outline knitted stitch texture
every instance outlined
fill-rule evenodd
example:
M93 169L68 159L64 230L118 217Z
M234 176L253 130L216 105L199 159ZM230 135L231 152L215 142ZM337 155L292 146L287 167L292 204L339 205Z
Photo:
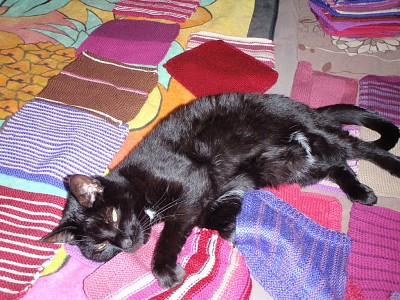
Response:
M351 242L349 237L341 233L323 227L298 211L290 205L281 200L269 191L257 190L246 193L243 201L242 210L237 219L236 242L238 248L243 254L252 274L271 295L276 299L343 299L347 276L346 269Z
M70 174L102 175L106 169L113 156L118 150L128 134L127 125L114 126L106 121L76 109L36 100L32 100L23 106L7 123L0 134L0 173L15 176L20 178L52 184L65 190L64 178Z
M186 51L190 50L198 46L207 42L212 41L221 40L231 45L245 53L251 56L264 63L270 67L274 69L275 65L274 51L275 47L274 43L270 40L263 38L238 37L225 35L209 32L202 31L200 32L192 33L189 38L189 40L186 47Z
M113 13L124 16L130 16L153 19L163 19L179 23L186 21L196 10L200 3L200 0L154 0L150 1L142 0L121 0L114 6Z
M171 45L179 33L179 24L167 24L151 21L123 20L112 20L101 25L89 35L79 47L76 52L76 56L79 56L82 52L87 51L108 59L129 64L133 64L157 66L163 59Z
M359 83L359 89L360 106L365 108L372 109L376 111L393 122L400 127L400 76L381 76L369 75L362 78Z
M352 240L352 247L349 259L348 271L351 278L356 282L363 292L365 299L388 299L394 291L398 291L400 284L400 213L390 209L374 206L366 206L355 202L352 207L350 214L349 228L348 233Z
M338 231L341 231L342 206L340 202L337 198L315 193L301 191L300 185L295 184L290 185L283 185L276 188L268 188L275 196L296 208L298 210L319 224L327 228Z
M304 103L313 108L335 104L350 104L355 105L356 103L358 88L358 84L357 80L328 74L326 73L313 70L310 62L300 61L296 70L295 76L292 89L291 97L296 100Z
M39 94L38 98L49 101L53 101L58 103L75 107L84 110L107 120L114 124L126 123L134 118L140 110L148 97L148 94L153 90L157 83L158 77L156 68L139 67L118 63L114 61L105 59L88 52L83 52L77 59L62 70L60 74L51 78L43 91Z
M221 40L216 40L205 43L193 49L184 52L170 59L164 66L171 75L186 88L196 96L199 97L223 93L238 92L253 92L264 93L276 83L278 76L277 72L263 63Z
M36 280L43 269L43 264L51 259L60 246L53 244L44 244L37 241L44 236L57 226L61 218L62 213L66 200L65 198L43 194L27 192L0 186L0 221L1 225L0 236L0 299L16 299L22 296L32 285Z
M85 279L84 284L85 293L89 299L196 299L200 300L207 299L248 299L251 289L251 278L243 257L238 251L233 244L224 240L214 231L196 228L191 233L178 257L178 263L185 269L186 273L184 281L180 286L167 290L161 288L151 271L151 257L164 224L159 224L153 227L150 239L144 246L134 253L122 253L106 263Z

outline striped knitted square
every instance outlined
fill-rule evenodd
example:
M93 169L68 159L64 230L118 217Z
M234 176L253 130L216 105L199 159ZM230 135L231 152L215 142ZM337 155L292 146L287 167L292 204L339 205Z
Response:
M129 16L146 18L153 19L163 19L179 23L186 21L196 10L200 3L200 0L151 0L153 1L145 0L120 0L115 6L113 10L114 13L122 16Z
M102 175L106 169L113 156L121 146L128 133L127 125L114 126L106 121L79 110L38 100L33 100L24 105L7 123L0 134L0 172L25 179L48 183L64 189L64 178L69 175L78 173L92 175Z
M190 50L200 45L210 41L221 40L231 45L245 53L251 56L264 63L270 67L274 69L275 65L274 51L275 47L274 43L270 40L263 38L239 37L224 35L216 33L202 31L200 32L192 33L189 38L189 40L186 47L186 51Z
M351 208L348 234L352 240L352 247L349 260L348 272L350 277L356 282L363 292L365 299L388 299L393 292L398 291L400 284L400 213L390 209L374 206L367 206L356 203Z
M400 76L381 76L369 75L362 78L359 82L359 96L360 106L366 108L373 109L399 126L400 126Z
M155 277L151 272L151 262L152 254L162 228L162 223L153 227L149 242L135 253L123 253L118 255L110 261L106 263L85 279L84 286L85 292L89 299L196 299L200 300L207 299L248 299L251 289L251 283L249 271L242 256L232 244L220 238L216 232L210 230L195 228L186 242L182 251L178 257L178 262L186 271L186 277L181 285L169 290L161 289Z
M66 200L65 198L43 194L27 192L0 186L0 221L1 225L0 236L0 299L16 299L21 297L36 280L43 269L43 265L53 257L60 245L50 244L43 244L37 241L47 234L60 222L62 213Z
M347 276L346 270L348 257L350 250L351 242L349 237L341 233L323 227L307 217L288 204L278 198L269 191L259 190L246 193L243 201L242 210L237 219L236 242L238 248L243 254L252 274L271 295L276 299L343 299L344 295Z
M82 109L107 120L114 124L118 124L125 123L133 119L139 112L148 97L148 94L153 90L157 83L158 77L156 68L152 67L146 67L132 66L105 59L88 52L83 52L77 59L62 70L60 74L50 79L44 90L39 94L38 99L50 101Z

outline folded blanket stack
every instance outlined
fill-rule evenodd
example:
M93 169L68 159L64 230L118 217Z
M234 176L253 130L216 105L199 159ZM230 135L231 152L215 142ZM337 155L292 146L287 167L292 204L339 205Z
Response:
M389 299L391 295L395 298L400 286L400 213L386 208L374 206L372 207L355 203L352 208L350 215L349 229L348 233L352 241L352 247L349 259L349 264L348 269L349 275L358 285L361 289L365 299Z
M311 9L318 19L323 29L330 35L345 37L392 37L400 35L399 27L400 25L400 6L398 0L310 0L309 3Z
M275 299L343 299L347 277L346 269L351 243L350 238L344 234L323 227L298 211L293 207L277 197L269 191L258 190L246 193L243 202L242 211L237 220L236 242L239 249L243 254L252 274Z

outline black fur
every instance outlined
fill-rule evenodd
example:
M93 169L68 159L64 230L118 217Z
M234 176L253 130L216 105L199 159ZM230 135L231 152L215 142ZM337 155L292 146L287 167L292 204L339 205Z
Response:
M372 111L348 105L329 106L315 110L282 96L251 94L228 94L202 98L178 109L160 123L126 158L122 163L105 177L92 178L82 175L73 175L70 179L71 194L61 224L42 240L50 242L67 242L77 244L86 257L100 261L105 261L122 251L134 251L148 241L152 223L162 221L166 222L152 259L152 269L161 286L170 287L180 284L185 274L183 269L175 262L188 235L194 226L216 229L225 239L233 240L236 216L240 211L243 194L248 190L264 186L276 186L287 183L313 184L327 177L336 182L352 201L356 201L369 205L375 204L377 199L372 190L358 181L354 173L345 162L350 159L367 159L400 178L400 159L386 151L394 146L399 138L399 128ZM379 140L372 142L365 142L351 136L342 129L342 124L364 125L383 134ZM153 220L146 209L157 212Z

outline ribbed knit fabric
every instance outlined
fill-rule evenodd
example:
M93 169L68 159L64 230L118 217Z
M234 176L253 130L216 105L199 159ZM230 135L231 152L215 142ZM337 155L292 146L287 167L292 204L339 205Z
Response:
M249 55L264 63L273 69L275 66L274 50L275 48L274 43L270 40L262 38L241 37L237 37L225 35L209 32L202 31L200 32L192 33L189 38L187 45L186 50L190 50L198 46L207 42L212 41L221 40L231 45Z
M88 300L83 289L83 280L97 269L102 263L91 261L84 257L77 246L72 246L68 244L64 244L64 249L60 248L59 252L69 254L64 260L62 264L62 268L53 273L41 276L29 290L23 299L26 300L52 299L63 300Z
M275 299L343 299L344 295L347 276L346 269L351 243L350 238L343 234L323 227L304 215L269 191L258 190L246 193L243 201L242 210L237 219L236 242L238 248L244 256L252 274Z
M43 265L53 257L56 251L61 246L53 244L44 244L37 241L47 234L59 223L66 200L65 198L43 194L26 192L1 186L0 187L0 221L1 225L0 236L0 299L16 299L21 297L36 280L43 269Z
M210 230L194 228L178 258L178 262L186 271L185 281L180 286L167 290L161 289L151 270L151 260L155 245L163 226L160 224L153 227L152 233L149 242L135 253L122 253L106 263L85 279L84 284L85 293L89 299L196 299L200 300L207 299L248 299L251 289L251 281L249 271L242 256L232 244L220 238L216 232Z
M102 175L106 169L113 156L121 146L128 133L127 125L114 126L106 121L79 110L38 100L32 100L23 106L7 123L0 134L0 173L14 176L29 180L42 182L51 184L64 189L64 179L67 175L76 174Z
M277 72L263 63L251 56L239 50L233 46L221 40L215 40L203 44L193 49L184 52L170 59L164 66L171 75L186 88L197 97L216 94L234 92L253 92L264 93L276 83L278 76Z
M158 80L157 69L153 67L152 68L132 66L105 59L88 52L83 52L77 59L62 70L60 74L50 79L46 87L38 96L39 99L51 101L85 110L114 124L118 124L125 123L133 119L141 109L149 94L156 85Z
M298 210L319 224L327 228L338 231L341 231L342 206L340 202L337 198L320 194L301 191L300 185L294 184L292 185L283 185L276 188L268 188L269 191L273 192L275 196L296 208Z
M87 51L108 59L123 63L156 66L161 62L179 32L179 24L167 24L151 21L125 20L112 20L101 25L88 36L75 52L78 57L82 52Z
M400 126L400 76L381 76L369 75L362 78L359 82L359 96L360 106L366 108L373 109L399 126Z
M358 285L361 289L365 298L373 300L378 299L387 299L391 296L392 292L398 291L400 284L400 213L386 208L374 206L366 206L358 203L354 203L350 212L350 217L348 234L352 240L352 247L349 259L348 271L350 276Z
M304 103L313 108L315 108L327 105L338 104L356 104L358 88L358 84L357 80L352 79L339 76L330 75L330 74L313 70L310 62L300 61L296 70L295 76L292 89L291 97L296 100Z
M179 23L186 21L196 10L200 3L200 0L154 0L150 1L146 0L120 0L115 6L113 10L114 13L123 16L130 16L154 19L163 19Z
M364 12L380 10L395 8L399 8L399 4L398 0L341 0L322 0L325 2L331 7L337 10L345 11Z

